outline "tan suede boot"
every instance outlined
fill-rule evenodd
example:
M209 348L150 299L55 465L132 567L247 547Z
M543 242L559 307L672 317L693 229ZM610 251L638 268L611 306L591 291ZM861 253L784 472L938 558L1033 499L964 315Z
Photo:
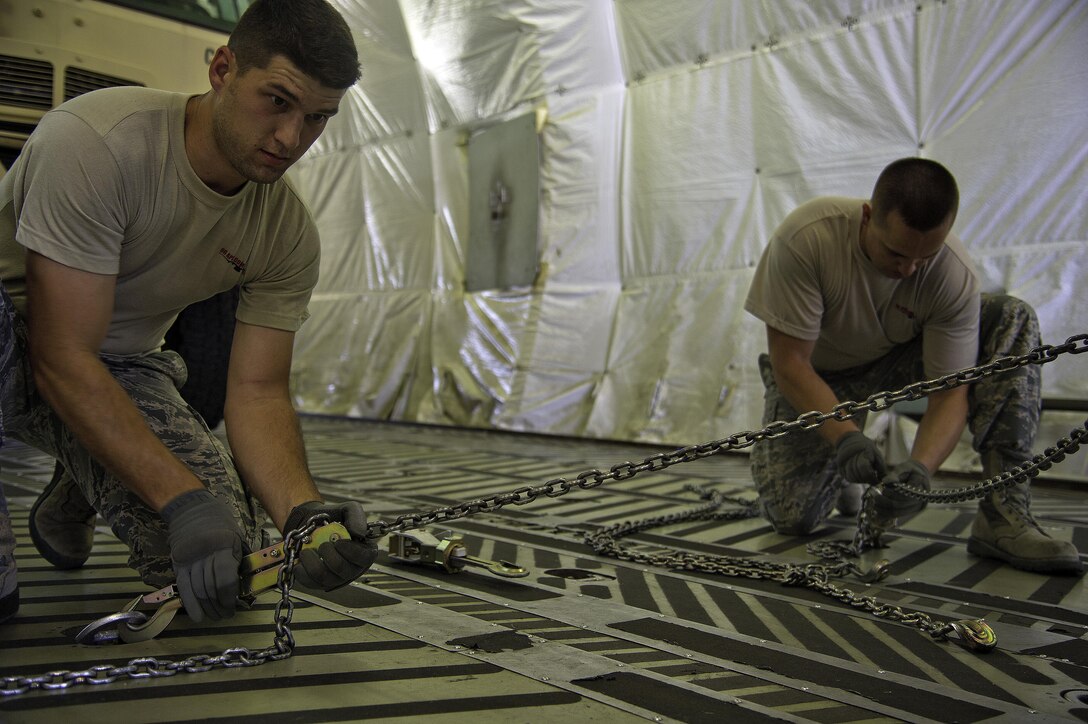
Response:
M1046 573L1081 573L1082 565L1077 549L1069 542L1056 540L1041 529L1031 515L1029 482L1024 482L1010 488L993 493L981 500L967 545L968 552L978 556L1002 560L1021 570ZM984 475L989 478L1013 467L997 453L983 454Z
M51 481L33 505L29 517L29 528L32 541L43 558L59 569L72 569L82 567L88 558L92 548L96 512L87 501L73 478L57 462Z

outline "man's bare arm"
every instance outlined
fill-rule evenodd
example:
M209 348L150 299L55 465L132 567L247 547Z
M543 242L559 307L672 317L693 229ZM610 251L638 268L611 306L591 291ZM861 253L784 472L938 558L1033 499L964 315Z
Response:
M834 392L812 367L811 358L816 342L799 339L767 326L769 355L776 382L782 394L799 414L810 411L829 412L840 402ZM828 420L816 430L830 445L835 445L842 436L852 431L859 431L859 427L852 421Z
M912 448L911 457L925 465L931 472L935 472L953 450L960 437L965 426L968 409L967 386L961 386L956 388L934 392L928 396L927 408L920 423Z
M28 322L31 369L38 390L90 454L156 511L183 492L203 487L199 480L174 456L150 430L134 404L97 356L111 317L116 277L76 270L28 250L27 261Z
M281 531L291 510L301 503L323 499L309 474L298 418L289 396L289 377L293 347L294 333L237 322L230 360L224 418L229 443L242 479L258 498Z

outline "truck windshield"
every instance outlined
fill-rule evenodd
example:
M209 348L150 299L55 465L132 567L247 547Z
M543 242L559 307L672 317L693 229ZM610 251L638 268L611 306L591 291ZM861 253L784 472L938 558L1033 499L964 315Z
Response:
M253 0L104 0L111 4L125 7L192 25L228 33L232 30L238 19Z

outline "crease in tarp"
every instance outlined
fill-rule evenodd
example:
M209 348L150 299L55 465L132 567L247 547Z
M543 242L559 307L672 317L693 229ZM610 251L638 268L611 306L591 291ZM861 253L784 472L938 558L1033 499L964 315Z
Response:
M1021 294L1037 309L1047 343L1083 331L1088 234L1088 65L1088 3L1070 0L1039 4L870 0L751 2L629 0L590 4L568 0L496 0L454 4L415 0L337 0L359 40L364 75L320 144L291 173L323 233L322 279L311 303L311 318L297 334L294 382L301 410L686 445L758 426L763 395L754 360L765 347L764 327L741 309L752 269L771 231L794 206L820 193L867 196L877 173L892 158L916 154L941 160L960 180L961 206L955 228L978 263L985 287ZM547 109L541 132L539 275L533 288L489 295L464 294L464 264L468 230L467 161L458 141L464 128L533 109ZM1081 360L1059 360L1045 367L1043 392L1087 399Z

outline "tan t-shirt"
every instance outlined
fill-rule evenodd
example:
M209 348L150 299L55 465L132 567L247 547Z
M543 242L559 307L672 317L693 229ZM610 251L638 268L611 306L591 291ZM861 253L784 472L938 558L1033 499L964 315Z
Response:
M47 113L0 185L0 275L19 312L25 314L25 249L80 270L117 277L113 315L100 352L119 355L138 354L157 349L177 314L186 306L241 284L237 319L252 324L295 332L307 316L306 308L319 272L319 238L306 207L285 179L272 184L248 183L234 196L223 196L209 189L194 172L184 151L184 115L188 96L143 88L113 88L82 95Z
M789 215L772 236L756 270L744 308L775 330L800 339L816 341L811 361L815 370L827 372L841 370L875 361L897 346L922 335L926 377L936 377L976 364L978 338L979 286L974 268L959 238L950 233L942 250L907 279L892 279L881 275L861 250L859 236L864 199L826 197L807 202Z

